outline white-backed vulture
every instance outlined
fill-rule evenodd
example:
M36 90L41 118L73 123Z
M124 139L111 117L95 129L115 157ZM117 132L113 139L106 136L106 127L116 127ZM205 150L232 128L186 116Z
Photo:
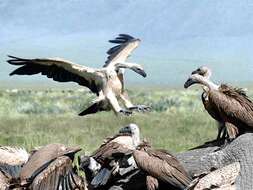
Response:
M14 179L18 178L20 173L21 167L28 161L29 155L26 150L21 148L16 148L7 146L3 146L1 147L0 148L0 189L8 189L10 185L10 184L13 180Z
M209 79L211 75L211 70L206 67L202 67L192 72L192 73L188 80L185 82L184 87L187 88L194 84L199 84L203 86L204 91L202 95L202 100L205 108L212 117L219 122L221 127L218 133L218 138L220 138L221 131L225 129L225 134L227 138L232 139L236 138L239 135L248 131L253 131L253 105L252 101L248 98L246 94L242 89L236 88L231 87L225 84L217 85L215 84ZM203 74L208 73L210 74Z
M147 173L147 177L146 182L148 190L165 189L169 187L176 189L184 189L191 183L191 179L183 167L177 159L173 155L169 153L165 150L157 149L152 149L149 143L143 142L133 153L134 159L139 169Z
M35 190L50 189L54 190L61 189L71 190L78 189L85 189L85 181L77 175L72 166L73 161L75 153L81 150L79 147L67 147L61 144L50 144L44 147L43 147L38 150L31 156L26 164L21 168L20 176L20 182L12 185L18 187L24 187Z
M104 142L91 156L92 159L96 160L101 166L101 168L94 178L92 180L91 184L95 187L106 185L112 174L115 175L119 170L119 164L120 166L119 159L121 163L123 157L126 158L123 162L128 162L128 158L132 155L132 151L139 145L140 141L140 134L139 127L135 124L128 124L130 125L124 127L120 129L118 134L117 134L112 137L107 138Z
M88 87L91 91L97 95L97 96L92 105L80 113L81 116L98 112L99 111L107 111L113 109L115 113L121 113L127 115L131 114L132 110L147 111L151 108L143 105L133 105L129 99L126 91L124 88L124 81L123 70L127 68L132 70L146 78L146 74L142 66L138 65L140 64L125 62L134 49L138 47L140 40L126 34L120 34L116 39L108 41L110 42L118 44L107 51L108 57L104 66L102 69L96 69L76 64L69 61L58 58L25 59L12 56L8 56L12 59L6 61L9 63L16 66L20 66L9 75L32 75L41 73L42 75L46 75L47 77L59 82L75 82L82 86ZM127 109L124 109L119 105L118 98L119 98L123 101L124 105Z

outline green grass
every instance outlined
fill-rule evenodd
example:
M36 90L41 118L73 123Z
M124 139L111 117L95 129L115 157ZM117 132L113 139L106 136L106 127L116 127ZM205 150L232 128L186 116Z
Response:
M135 113L130 117L117 117L111 112L103 112L85 117L76 116L80 111L87 106L94 96L85 91L77 90L10 90L0 90L0 144L25 147L29 150L35 147L42 146L46 144L57 142L69 145L78 145L82 147L84 152L90 152L96 149L102 142L104 138L112 135L117 132L120 127L130 123L135 123L140 126L142 137L152 142L155 147L167 149L172 152L180 152L215 138L217 133L216 123L208 114L204 109L200 97L202 91L190 90L171 90L167 89L155 90L149 89L149 91L139 90L134 89L129 91L130 96L133 102L152 106L153 111L149 113Z

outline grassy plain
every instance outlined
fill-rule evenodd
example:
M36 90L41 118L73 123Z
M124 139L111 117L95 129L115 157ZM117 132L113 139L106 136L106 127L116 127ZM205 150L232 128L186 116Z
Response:
M35 147L55 142L63 143L69 145L80 145L85 152L91 152L99 146L105 137L110 136L116 132L120 127L132 122L137 124L141 127L142 137L150 140L155 147L168 149L172 152L180 152L215 138L217 132L216 123L208 114L204 109L200 97L202 91L194 89L193 90L173 89L155 89L151 88L147 91L135 88L128 91L133 102L140 104L150 105L153 111L149 113L135 113L130 117L117 117L111 112L102 112L98 114L82 117L76 116L80 111L87 106L94 96L86 91L79 89L72 90L66 89L39 89L35 90L0 89L0 144L25 147L29 150Z

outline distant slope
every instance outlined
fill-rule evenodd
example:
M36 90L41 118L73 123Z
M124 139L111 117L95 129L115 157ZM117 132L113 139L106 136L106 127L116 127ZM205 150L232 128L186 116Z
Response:
M208 65L215 70L214 76L216 80L236 82L253 80L253 56L252 52L253 46L253 16L252 12L253 4L247 0L226 0L222 1L216 0L211 1L205 0L198 1L174 0L169 1L157 0L150 1L142 0L136 1L130 0L121 2L112 0L106 1L84 1L80 0L70 1L64 1L58 0L38 2L31 0L22 1L17 0L5 1L0 1L0 22L4 27L0 27L0 59L1 65L0 80L9 80L8 74L12 68L5 63L7 53L26 57L63 57L85 65L100 67L105 59L105 52L111 45L106 41L119 33L129 33L142 39L142 44L131 57L133 61L142 63L146 68L148 75L148 79L143 79L130 72L129 82L134 82L158 84L181 84L189 74L192 69L200 65ZM14 77L14 80L30 80L35 78Z

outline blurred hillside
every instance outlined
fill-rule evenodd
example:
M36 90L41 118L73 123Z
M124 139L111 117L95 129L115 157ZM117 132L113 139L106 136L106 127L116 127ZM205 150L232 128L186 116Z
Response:
M207 0L188 1L184 0L172 0L168 1L158 0L141 0L137 1L129 0L123 1L111 0L107 1L103 0L94 1L80 0L52 0L38 1L28 0L21 1L17 0L8 1L0 0L0 21L1 25L0 32L0 61L1 65L0 80L22 81L35 80L49 82L38 77L15 77L9 79L8 74L13 68L5 63L7 53L23 57L62 57L87 66L100 67L106 58L105 52L111 45L107 41L120 33L128 33L142 39L141 45L131 57L132 61L144 64L149 77L143 79L131 72L127 72L129 83L176 85L181 84L193 69L200 65L209 65L214 71L214 79L218 81L235 82L247 82L252 81L253 71L253 56L252 52L253 46L253 15L252 11L253 3L248 0L226 0L222 1L216 0L211 1Z

